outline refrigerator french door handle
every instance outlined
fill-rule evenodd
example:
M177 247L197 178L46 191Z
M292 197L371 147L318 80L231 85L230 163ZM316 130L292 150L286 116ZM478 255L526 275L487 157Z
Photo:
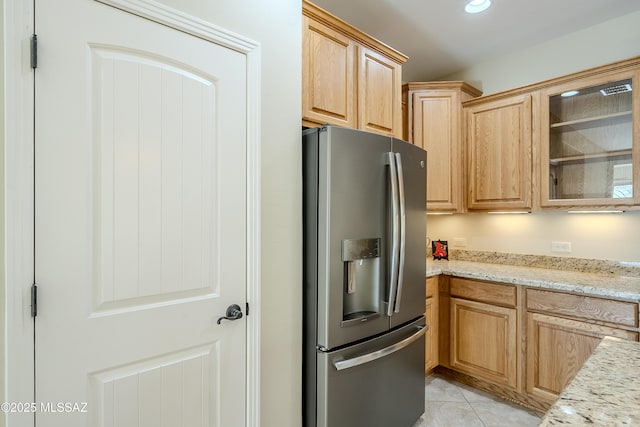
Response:
M344 360L333 361L334 368L339 371L365 364L379 359L385 357L402 349L405 348L425 335L425 334L429 326L418 326L419 330L410 336L392 345L376 351L367 354Z
M396 163L397 163L398 195L399 205L400 227L400 248L398 272L398 280L396 300L394 312L399 314L403 286L403 282L405 258L406 236L406 214L405 197L402 161L400 153L395 153Z
M399 206L397 172L397 167L395 159L395 153L389 151L388 159L390 170L389 176L391 187L392 221L392 241L391 254L390 277L387 315L392 316L394 311L396 292L397 294L399 254L400 238L399 232L400 224L399 215L400 217Z

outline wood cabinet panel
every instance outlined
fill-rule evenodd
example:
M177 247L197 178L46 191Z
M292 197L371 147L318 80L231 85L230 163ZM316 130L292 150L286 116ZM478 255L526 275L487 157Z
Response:
M303 0L302 5L303 20L302 61L302 121L304 126L319 126L325 123L373 132L402 138L401 66L408 58L399 52L373 38L310 2Z
M638 303L620 301L556 292L533 289L527 289L527 309L531 311L540 311L575 318L606 322L631 327L638 327Z
M516 354L517 332L516 309L495 306L451 297L450 301L451 307L451 367L457 370L471 374L495 383L510 387L515 389L517 384L517 358Z
M462 212L464 208L464 156L462 138L462 102L481 95L480 91L461 81L435 82L409 83L403 86L403 95L407 104L407 130L406 137L408 141L427 150L427 208L429 212Z
M450 367L450 348L451 350L450 341L451 330L450 325L450 306L450 276L440 276L438 283L438 308L439 314L438 319L439 325L439 341L438 345L439 349L439 362L441 366Z
M516 307L516 287L514 286L480 281L461 278L452 278L450 282L450 290L451 296L453 296L499 305L504 305L512 307Z
M466 108L467 126L467 139L469 156L468 173L468 208L483 210L508 209L531 209L532 177L532 105L531 95L523 95L474 105Z
M638 333L618 329L590 323L555 317L537 313L527 313L527 369L526 388L527 392L535 397L551 402L555 401L560 393L573 378L603 337L608 335L630 340L638 341Z
M437 301L433 298L426 298L426 308L425 312L426 322L429 328L426 333L425 356L425 373L428 373L439 364L438 353L438 324L437 320L438 316L438 308Z
M325 25L303 16L303 49L302 68L303 86L305 90L303 94L303 117L322 123L328 123L346 127L355 128L357 123L354 101L355 97L355 43L347 37Z
M460 205L459 199L461 195L459 189L461 158L457 143L459 130L455 125L456 122L452 116L453 112L453 106L456 102L456 96L447 96L441 97L416 94L414 114L419 115L413 122L417 124L414 133L417 142L421 142L421 146L428 151L427 162L427 206L447 208L455 211ZM440 126L429 126L438 122ZM429 143L432 141L438 141L443 143Z
M385 57L365 47L359 47L358 52L359 59L358 84L358 125L360 129L392 136L401 137L402 123L401 96L401 66Z
M438 276L433 276L426 279L426 301L425 314L426 322L429 328L426 333L425 348L425 373L428 374L439 364L439 307Z
M437 297L439 290L439 276L432 276L427 278L425 282L426 284L426 297L428 298L436 296Z

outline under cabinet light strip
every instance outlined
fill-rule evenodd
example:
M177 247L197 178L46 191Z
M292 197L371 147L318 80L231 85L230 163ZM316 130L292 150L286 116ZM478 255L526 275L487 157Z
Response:
M623 213L626 211L622 210L569 210L568 213L575 214L596 213L596 214L603 213Z
M491 214L528 214L532 212L528 211L489 211L486 213Z

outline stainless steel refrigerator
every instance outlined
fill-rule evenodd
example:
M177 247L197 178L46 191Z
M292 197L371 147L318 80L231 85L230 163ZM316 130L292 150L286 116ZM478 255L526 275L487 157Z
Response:
M304 302L303 425L307 427L411 427L424 411L425 302L426 222L426 151L401 140L361 131L327 125L323 127L303 130L304 256Z

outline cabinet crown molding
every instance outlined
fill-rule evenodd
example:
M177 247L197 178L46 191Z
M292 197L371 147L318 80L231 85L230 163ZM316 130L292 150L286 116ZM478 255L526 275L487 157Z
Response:
M482 95L482 91L464 81L430 81L428 82L410 82L403 85L403 90L413 91L422 90L459 90L468 94L474 97L478 97Z
M627 59L592 68L561 76L508 90L468 100L463 102L463 106L465 107L492 100L496 100L515 95L530 93L552 86L558 85L587 77L596 77L606 74L630 70L640 67L640 56Z
M303 15L313 19L352 39L365 46L379 53L388 57L400 65L406 63L409 57L358 29L307 0L303 0L302 5L302 11Z

